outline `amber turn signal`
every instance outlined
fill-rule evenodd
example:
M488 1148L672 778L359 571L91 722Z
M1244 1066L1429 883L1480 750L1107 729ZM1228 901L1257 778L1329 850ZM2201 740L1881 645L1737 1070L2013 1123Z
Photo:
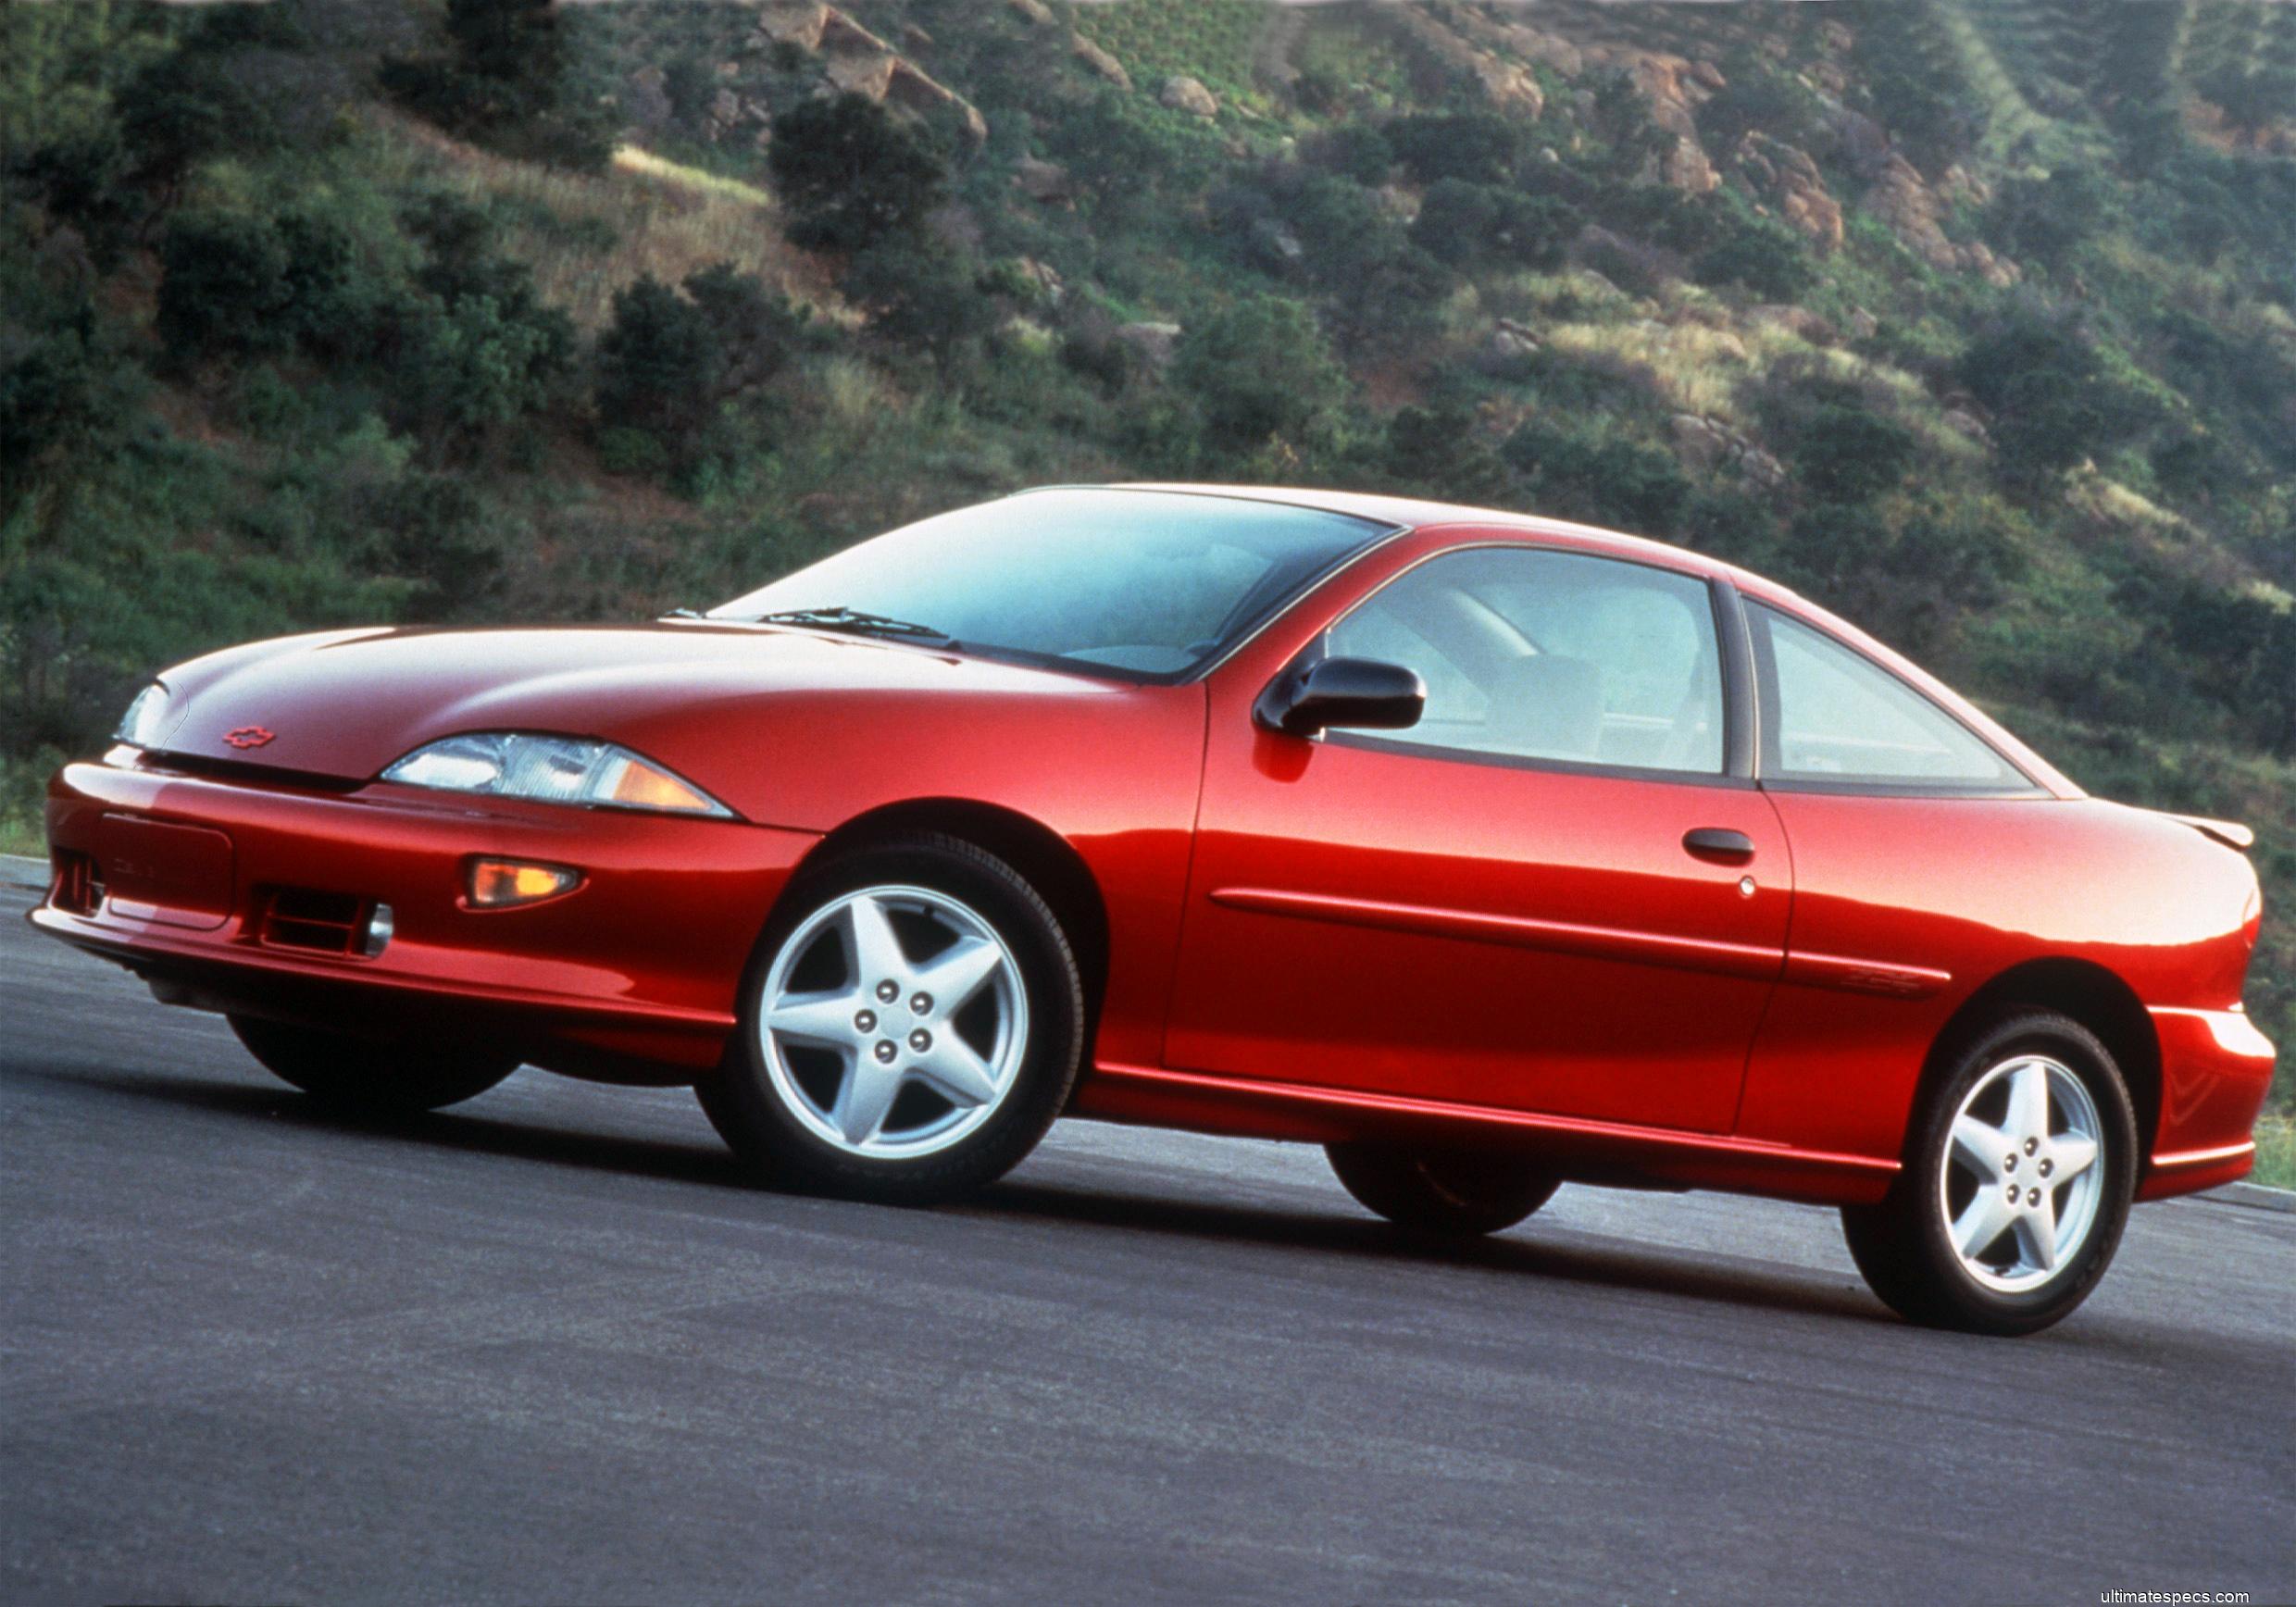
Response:
M572 891L582 879L580 872L564 866L482 857L470 862L468 877L468 902L473 908L496 909L533 903Z

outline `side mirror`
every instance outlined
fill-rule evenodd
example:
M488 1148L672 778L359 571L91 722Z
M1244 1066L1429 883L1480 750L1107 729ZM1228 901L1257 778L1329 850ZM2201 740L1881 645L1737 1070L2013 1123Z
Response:
M1416 671L1392 664L1362 658L1330 657L1290 668L1271 682L1254 704L1254 719L1266 729L1303 738L1330 728L1400 729L1416 725L1423 716L1427 687Z

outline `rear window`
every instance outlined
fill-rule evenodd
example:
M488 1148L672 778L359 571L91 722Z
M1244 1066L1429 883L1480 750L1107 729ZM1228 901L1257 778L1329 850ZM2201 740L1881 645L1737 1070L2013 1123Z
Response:
M1791 781L1987 791L2028 789L2033 783L1959 720L1887 670L1823 633L1764 604L1749 608L1757 653L1776 706L1765 721L1765 775Z

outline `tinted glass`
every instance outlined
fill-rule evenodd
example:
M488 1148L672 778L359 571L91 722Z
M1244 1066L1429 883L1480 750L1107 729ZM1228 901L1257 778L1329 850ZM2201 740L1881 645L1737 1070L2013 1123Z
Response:
M1411 570L1357 607L1327 634L1329 653L1403 664L1421 673L1429 691L1420 724L1395 736L1405 743L1476 754L1630 768L1716 774L1723 769L1723 704L1714 614L1707 585L1695 578L1632 563L1551 551L1495 548L1450 554Z
M1776 706L1765 771L1787 779L2022 789L2030 783L1959 721L1885 669L1815 629L1758 604L1749 610L1766 672L1772 679Z
M973 649L1115 672L1134 679L1176 679L1216 654L1320 573L1389 529L1351 516L1217 496L1103 490L1038 492L942 515L873 539L712 611L716 617L750 618L786 609L844 607L928 626Z

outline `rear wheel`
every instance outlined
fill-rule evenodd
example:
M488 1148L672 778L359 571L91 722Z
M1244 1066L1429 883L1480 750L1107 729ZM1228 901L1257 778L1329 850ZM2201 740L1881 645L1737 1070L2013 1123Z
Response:
M739 1154L775 1183L892 1202L919 1203L946 1197L1001 1177L1030 1151L1067 1101L1083 1051L1084 1005L1079 966L1056 916L1027 880L1005 862L960 839L922 834L839 857L793 882L761 941L743 988L739 1034L717 1077L696 1090L705 1112Z
M498 1085L518 1069L520 1061L503 1053L451 1048L417 1041L380 1040L235 1015L227 1018L233 1032L257 1062L287 1083L334 1107L375 1114L405 1114L436 1109L474 1098Z
M1915 1118L1903 1171L1882 1202L1843 1209L1844 1234L1858 1268L1878 1295L1905 1318L1925 1325L2001 1335L2030 1333L2060 1320L2087 1299L2115 1253L2133 1191L2138 1150L2130 1099L2110 1052L2085 1028L2060 1014L2037 1011L2008 1017L1967 1046Z
M1327 1153L1341 1182L1357 1202L1407 1231L1434 1238L1469 1238L1498 1232L1527 1219L1553 1196L1561 1181L1554 1174L1509 1157L1486 1153L1408 1149L1377 1143L1353 1142L1327 1145Z

